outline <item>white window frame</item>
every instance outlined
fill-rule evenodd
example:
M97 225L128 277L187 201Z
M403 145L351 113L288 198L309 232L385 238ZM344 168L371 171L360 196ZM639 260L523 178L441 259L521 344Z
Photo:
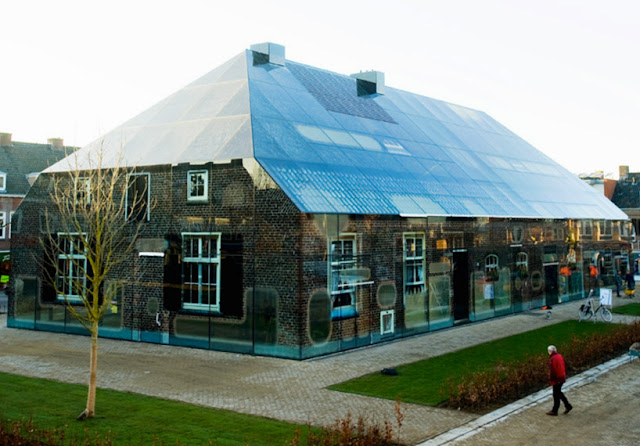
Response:
M208 170L191 170L187 172L187 201L197 201L199 202L208 200L208 187L209 183L208 174L209 174ZM203 195L194 195L192 185L192 178L198 175L203 175L202 184L201 185L203 189Z
M15 212L16 211L11 211L9 214L9 220L7 226L6 224L7 232L7 239L11 239L11 235L12 219Z
M593 225L591 220L582 220L581 223L581 228L583 229L582 234L583 236L588 237L592 237L593 235Z
M183 261L185 269L184 280L183 308L188 310L205 311L220 311L220 287L221 261L221 233L217 232L186 232L182 233L183 247ZM215 268L215 282L208 282L209 287L215 284L215 304L211 304L211 295L209 295L209 303L202 303L204 287L203 278L204 268ZM215 256L203 256L203 238L211 239L215 239ZM185 299L189 290L191 285L195 285L197 290L198 302L187 302ZM198 257L191 256L188 249L187 240L194 240L198 240ZM197 282L193 281L188 281L187 272L187 268L193 264L197 264ZM211 269L208 275L211 281Z
M86 249L79 253L75 248L78 244L73 241L87 234L75 232L76 233L58 233L58 246L63 247L64 245L63 238L68 237L69 241L70 252L67 253L59 252L57 257L59 262L56 266L56 283L59 290L64 290L66 286L68 290L73 290L74 270L77 266L76 263L84 260L84 265L80 267L86 272L87 266ZM58 294L58 300L66 300L70 302L81 302L82 300L79 294ZM68 262L68 268L63 271L68 271L68 275L61 276L60 260ZM82 276L74 276L86 286L86 274ZM61 278L67 284L62 286L60 282Z
M380 312L380 335L390 334L394 334L395 324L395 310L386 310Z
M485 263L484 267L485 273L485 278L489 278L491 271L495 271L496 275L496 282L499 277L499 257L495 254L490 254L485 257Z
M357 313L357 305L356 286L350 283L340 281L340 271L357 265L357 233L342 233L335 237L330 237L328 241L328 288L330 291L332 306L332 310L345 310L349 309ZM336 300L339 296L344 296L349 295L350 304L335 306ZM351 241L352 245L352 250L349 256L344 249L346 241ZM334 254L333 245L340 242L340 254Z
M619 232L622 238L623 237L629 237L629 223L625 221L620 221L619 223L618 221L619 228Z
M408 232L403 234L403 265L404 273L403 277L404 285L403 296L405 305L407 295L426 291L426 267L425 244L425 233L421 232ZM421 250L418 249L418 244L421 244ZM420 270L422 274L420 278ZM415 280L408 280L411 278Z
M138 173L134 173L127 175L127 183L125 201L126 205L125 214L125 219L129 221L129 192L131 181L131 177L140 176L147 176L146 205L146 219L143 221L150 221L150 200L151 180L151 176L149 172L142 172Z
M74 193L76 204L77 205L89 206L91 199L91 177L77 177L74 181Z
M6 186L7 174L4 172L0 172L0 192L6 192Z
M524 270L528 272L528 254L525 252L521 251L516 254L516 260L515 262L516 270L519 271L521 266Z
M613 222L610 220L601 220L600 222L600 226L601 230L600 235L603 237L612 237L613 235Z
M6 212L2 211L1 213L0 211L0 239L5 239L7 223L6 220Z

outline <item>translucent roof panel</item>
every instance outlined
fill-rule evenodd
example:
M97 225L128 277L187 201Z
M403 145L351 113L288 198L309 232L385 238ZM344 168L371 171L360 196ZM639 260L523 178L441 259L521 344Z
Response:
M73 159L65 159L50 167L47 171L63 171L79 167L88 167L99 151L103 153L102 166L113 167L118 163L130 167L137 167L188 162L204 162L253 156L251 127L250 123L249 90L247 77L246 52L239 55L111 131L99 139L82 148L73 155Z
M603 196L512 132L483 112L385 86L385 95L358 96L357 79L288 61L282 66L253 64L252 52L247 52L247 58L254 155L263 167L305 213L329 212L369 214L517 217L524 218L594 218L627 219L626 215ZM310 195L308 200L300 196L305 188Z

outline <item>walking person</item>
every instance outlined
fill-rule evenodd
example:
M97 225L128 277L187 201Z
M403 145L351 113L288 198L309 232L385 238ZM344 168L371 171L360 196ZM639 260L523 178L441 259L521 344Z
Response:
M565 407L564 414L568 414L572 410L573 406L569 402L561 390L563 384L566 380L566 376L565 363L563 358L557 351L556 347L553 345L548 345L549 363L549 380L550 384L553 388L553 396L554 404L552 410L545 414L552 416L557 416L561 400Z
M620 271L616 271L615 274L614 278L616 287L616 297L621 297L620 294L620 290L623 283L623 280Z

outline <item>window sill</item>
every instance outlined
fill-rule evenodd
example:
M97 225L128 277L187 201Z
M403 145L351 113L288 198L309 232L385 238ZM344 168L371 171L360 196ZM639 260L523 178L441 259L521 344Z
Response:
M203 309L183 308L178 311L178 313L184 315L200 315L223 316L219 309L212 309L211 310L205 309Z

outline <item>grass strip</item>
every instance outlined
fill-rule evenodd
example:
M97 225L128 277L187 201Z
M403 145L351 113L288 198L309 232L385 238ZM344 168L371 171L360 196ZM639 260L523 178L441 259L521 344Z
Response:
M544 352L549 344L555 344L562 353L562 346L569 342L572 336L586 336L596 333L603 333L616 328L614 324L571 321L566 321L545 327L466 348L453 352L408 364L397 366L398 376L384 375L378 372L365 375L361 377L331 386L330 389L340 391L394 400L399 399L405 402L432 406L436 406L447 399L449 395L443 395L442 390L449 379L462 380L467 374L491 370L500 362L505 363L516 362L532 354ZM428 337L425 337L425 348L428 348Z
M640 303L632 303L613 308L612 311L613 313L627 315L636 316L640 316Z
M0 373L0 421L26 421L32 418L37 429L64 429L67 439L77 442L85 438L111 438L112 445L148 445L152 444L179 445L270 445L287 444L294 436L296 430L300 429L304 437L307 432L306 427L265 418L129 393L102 389L97 390L96 417L82 422L75 421L75 417L80 413L86 401L87 386L78 385Z

